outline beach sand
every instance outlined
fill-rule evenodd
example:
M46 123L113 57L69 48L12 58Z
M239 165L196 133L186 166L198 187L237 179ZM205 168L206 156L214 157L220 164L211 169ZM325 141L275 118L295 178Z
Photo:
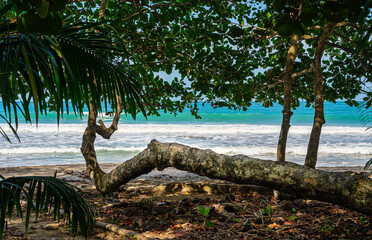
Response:
M162 171L155 170L149 173L131 181L121 187L119 195L122 194L120 198L115 195L104 198L100 197L86 173L84 164L73 164L69 165L55 165L14 167L0 168L0 175L5 177L22 176L53 176L57 170L57 177L63 179L79 188L88 195L97 196L92 200L98 209L102 209L111 204L117 202L138 202L151 200L153 204L157 203L160 207L163 202L176 202L180 203L192 196L192 199L210 199L221 202L224 197L233 194L246 193L254 191L260 196L267 196L265 202L273 194L271 189L250 185L243 185L233 184L226 181L214 180L205 177L171 168L167 168ZM62 239L73 239L80 240L84 239L80 234L75 238L71 235L69 229L61 223L60 224L49 217L43 217L39 220L36 220L32 217L28 239L53 239L57 240ZM8 228L4 235L4 239L24 239L24 224L20 218L14 218L8 224ZM88 238L90 239L125 239L111 232L96 228L95 233ZM157 233L153 231L148 231L146 236L161 238L178 238L177 234L182 233L182 231L165 231L161 233ZM331 171L362 171L364 167L339 167L335 168L321 168L322 170ZM120 163L104 163L99 165L107 173ZM197 236L206 232L199 232L194 229L193 232Z

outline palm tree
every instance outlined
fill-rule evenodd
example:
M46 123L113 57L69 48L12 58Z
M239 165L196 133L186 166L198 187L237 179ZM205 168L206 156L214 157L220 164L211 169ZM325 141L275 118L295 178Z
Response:
M115 31L104 23L76 23L58 27L59 22L55 7L49 13L30 5L30 1L3 1L0 6L0 97L4 114L0 114L0 118L8 124L18 139L17 130L19 115L31 122L31 115L29 109L30 104L34 104L36 124L38 120L38 113L46 114L48 110L56 111L58 123L63 113L73 113L78 116L83 115L83 106L88 106L99 112L104 108L107 112L109 105L114 109L119 108L135 117L138 109L145 115L143 96L135 74L122 63L127 57L122 44L115 36ZM11 217L14 209L22 216L22 209L20 203L22 195L27 201L25 226L27 232L30 215L30 209L34 209L37 215L43 211L54 211L54 217L60 218L59 211L62 207L74 234L79 224L83 235L87 236L87 231L94 221L93 213L87 204L74 187L54 177L36 177L23 177L3 178L0 182L0 240L6 216ZM26 26L29 22L21 20L29 17L42 21L50 27L34 32L32 27ZM16 17L12 8L16 3L18 10L24 6L26 12ZM52 25L43 19L52 16L57 24ZM4 131L0 126L0 133L6 140L11 141ZM103 108L101 104L102 100L105 104Z

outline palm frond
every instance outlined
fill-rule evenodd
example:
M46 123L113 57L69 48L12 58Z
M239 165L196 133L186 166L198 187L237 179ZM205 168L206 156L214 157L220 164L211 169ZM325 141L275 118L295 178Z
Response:
M370 160L366 162L364 169L365 170L372 170L372 157Z
M366 97L365 98L365 102L358 108L360 115L361 119L361 123L366 127L366 131L368 132L372 132L372 101L371 92L368 92ZM370 160L366 162L364 169L365 170L367 170L372 169L372 157ZM371 97L368 98L368 95L369 96Z
M31 35L13 34L0 34L0 96L5 114L11 124L13 115L16 123L18 119L17 112L22 109L22 114L26 120L30 120L29 106L34 104L36 124L39 114L46 114L48 110L54 110L57 114L57 123L64 113L70 113L69 102L71 103L73 112L77 115L82 115L84 106L89 106L88 102L90 98L98 112L107 111L109 105L115 109L118 104L117 100L119 95L125 108L125 112L130 114L135 118L138 108L145 115L143 105L147 104L142 94L137 75L122 64L127 55L121 42L116 40L115 32L103 23L80 23L63 27L60 34L53 36L35 34ZM101 104L102 100L105 104L103 110ZM14 105L19 101L20 107Z
M13 177L0 180L0 240L1 240L6 217L11 218L15 207L17 212L23 219L22 208L20 202L23 196L27 202L25 221L26 234L28 230L31 211L32 210L36 211L36 219L41 212L52 212L55 219L61 220L60 210L64 209L64 215L73 234L77 234L77 226L79 226L83 236L87 237L89 228L94 225L95 221L94 214L90 207L81 196L77 188L55 177L34 176L30 177ZM29 188L26 190L25 185Z
M362 103L358 109L360 115L361 121L361 122L368 132L372 130L372 109L371 105L372 101L372 97L369 101L365 101L363 104Z

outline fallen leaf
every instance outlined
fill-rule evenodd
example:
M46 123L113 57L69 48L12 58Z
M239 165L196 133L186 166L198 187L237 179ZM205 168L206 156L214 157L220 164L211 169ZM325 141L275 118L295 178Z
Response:
M272 229L280 228L280 225L276 223L271 223L273 224L269 224L268 227Z

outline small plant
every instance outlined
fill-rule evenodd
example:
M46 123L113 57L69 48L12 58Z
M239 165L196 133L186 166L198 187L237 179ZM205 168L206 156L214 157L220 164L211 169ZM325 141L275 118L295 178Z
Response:
M363 217L359 217L359 220L361 224L365 224L368 223L368 219L364 219Z
M325 232L330 232L334 230L334 227L333 226L329 226L326 224L324 224L322 228L319 228L320 231Z
M267 207L262 210L261 211L261 215L266 215L271 216L272 214L272 210L270 205L267 206Z
M207 217L211 209L210 208L206 208L202 206L200 206L198 210L198 211L204 218L204 226L207 225L209 227L213 227L214 225L214 223L207 218L209 217Z

